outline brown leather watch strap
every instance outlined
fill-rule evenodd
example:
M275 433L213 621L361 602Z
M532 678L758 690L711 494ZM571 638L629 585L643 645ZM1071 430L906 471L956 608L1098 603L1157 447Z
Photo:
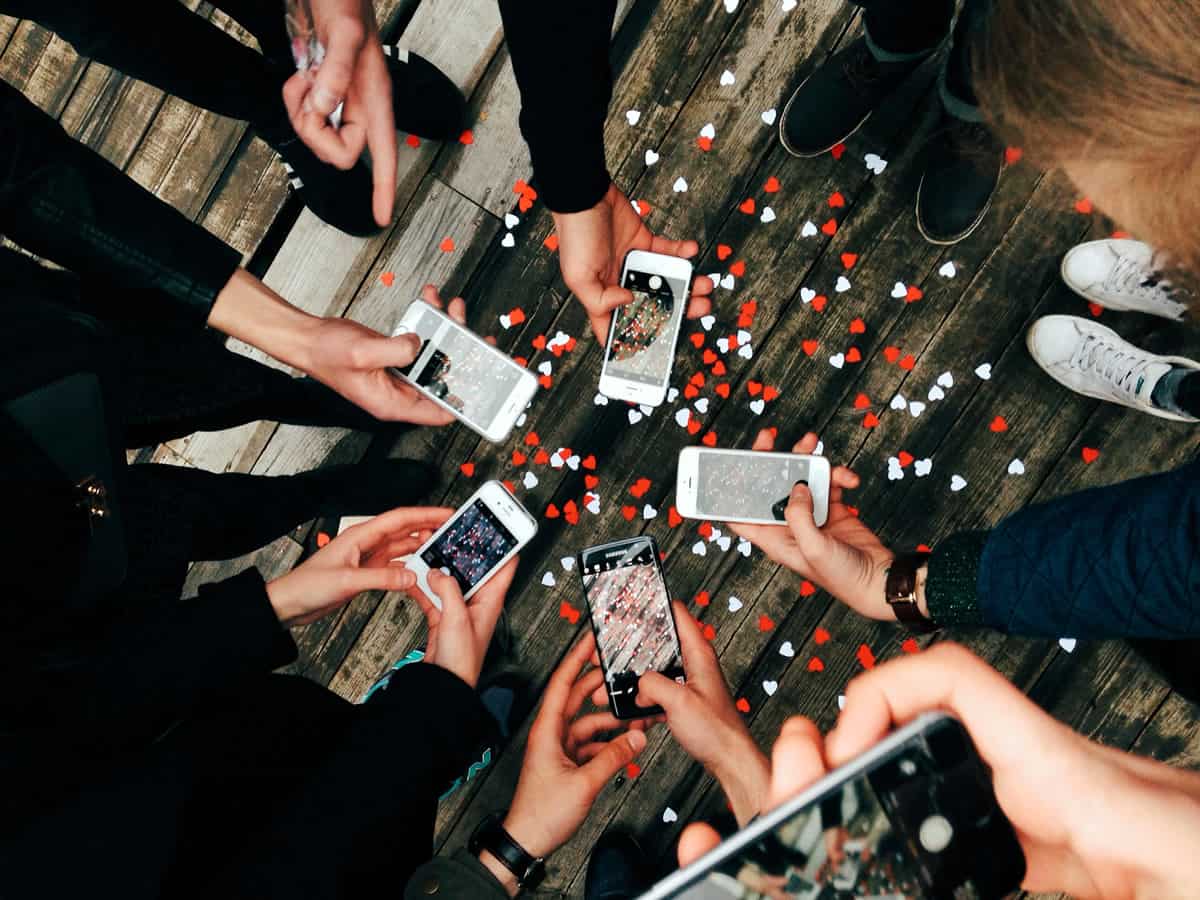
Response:
M920 633L928 633L936 630L937 626L921 612L916 599L917 571L926 564L930 554L926 552L899 555L892 563L887 572L885 592L885 599L899 622L910 629Z

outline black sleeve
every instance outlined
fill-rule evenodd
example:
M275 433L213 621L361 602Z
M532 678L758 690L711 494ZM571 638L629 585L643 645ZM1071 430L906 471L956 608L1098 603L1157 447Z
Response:
M95 275L122 286L157 288L176 300L179 312L204 325L217 295L242 261L238 252L142 187L95 152L70 138L58 123L6 83L0 81L0 231L23 248L86 277Z
M75 739L97 746L119 746L152 738L201 703L228 690L249 676L266 673L296 658L296 645L271 608L260 573L250 568L231 579L202 586L197 597L155 607L138 616L122 617L90 640L78 644L71 658L60 654L58 664L16 674L0 691L23 690L25 702L41 696L53 711L53 725Z
M552 211L566 213L587 209L600 201L611 181L605 162L604 125L612 90L609 47L617 0L499 0L505 35L522 100L520 126L531 153L536 184L541 198Z

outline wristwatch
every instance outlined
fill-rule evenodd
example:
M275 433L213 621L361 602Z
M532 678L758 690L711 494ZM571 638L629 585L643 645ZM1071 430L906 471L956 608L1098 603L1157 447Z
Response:
M915 632L928 633L936 630L937 626L920 611L916 595L917 571L925 565L930 556L926 551L896 556L886 574L885 599L899 622Z
M468 850L473 856L485 849L513 874L520 890L531 890L537 887L545 876L545 860L528 853L502 826L502 814L490 813L477 825L468 842Z

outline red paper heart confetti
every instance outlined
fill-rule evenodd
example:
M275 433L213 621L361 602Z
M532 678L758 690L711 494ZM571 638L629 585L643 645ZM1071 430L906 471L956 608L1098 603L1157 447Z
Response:
M519 179L514 184L513 192L519 195L518 206L521 212L526 212L531 208L533 203L537 198L537 192L523 180Z
M697 419L690 418L686 427L689 434L693 435L699 432L701 425Z
M849 324L849 332L852 334L861 334L865 333L866 329L865 321L861 318L856 318Z
M916 552L920 552L927 553L932 552L931 547L925 544L919 544L916 548Z
M581 616L581 612L565 600L560 603L559 616L569 621L572 625L577 624Z
M455 243L451 237L448 236L443 239L439 245L439 249L443 252L449 253L455 250Z
M916 640L910 637L903 642L901 646L902 651L909 654L914 654L920 652L920 646Z
M844 208L846 204L845 198L840 191L835 191L828 197L828 205L832 208Z
M856 653L856 657L860 664L866 669L870 669L874 668L876 661L875 656L870 647L861 643Z
M582 460L581 464L583 468L592 471L596 470L597 465L596 457L592 454L590 454Z
M901 450L898 454L898 459L901 467L906 467L913 463L914 459L913 455L912 455L906 451Z
M512 453L511 459L513 466L523 466L527 460L527 455L519 450L514 449Z
M631 779L636 779L641 772L641 767L635 762L630 761L625 767L625 773L627 778Z
M471 145L474 141L473 130L467 129L460 133L459 142L464 145Z
M716 632L715 627L710 624L705 624L702 629L702 633L705 639L710 642L714 641L716 637Z
M316 538L316 544L318 548L322 548L329 544L331 540L330 535L322 531L317 533Z
M1008 424L1004 417L996 415L989 425L990 430L995 433L1001 433L1008 430Z
M799 593L801 597L808 597L814 595L816 592L816 588L809 580L802 580Z
M717 253L718 260L723 261L733 254L733 248L724 244L718 244Z
M843 252L840 257L842 263L845 269L850 270L855 264L859 255L853 253Z
M872 429L878 426L880 423L878 416L873 412L868 412L864 417L862 423L862 427L866 429Z
M754 214L756 210L756 204L754 198L747 198L738 207L741 212L748 215Z
M821 227L821 231L828 236L833 236L837 231L838 226L836 220L830 217Z
M717 434L713 431L708 431L702 439L702 443L710 448L716 446L717 442Z
M701 591L695 596L694 600L697 605L701 607L706 607L710 605L711 599L709 593L706 591Z
M901 352L899 348L893 346L889 346L884 349L883 354L886 360L890 363L895 363L900 358Z
M539 449L535 454L533 462L538 465L545 465L549 463L550 459L548 452L544 449Z
M716 393L722 397L727 399L730 394L730 386L727 382L718 384L714 389Z
M550 251L553 252L557 251L559 246L559 239L557 233L553 233L548 235L543 242L543 246Z
M727 369L723 361L718 360L712 367L712 372L714 376L725 376Z
M707 152L711 150L712 144L712 140L706 136L699 136L696 140L696 144L702 151Z
M758 618L757 627L760 632L769 632L775 628L776 624L769 616L763 614Z
M625 505L627 506L622 506L621 511L623 516L627 521L631 521L637 513L636 507Z
M751 706L746 698L742 697L737 700L735 705L738 711L744 714L748 714L751 710Z
M837 160L840 160L846 149L846 145L841 141L833 146L830 150L831 155Z
M511 310L508 315L511 325L518 325L522 323L527 319L523 309L518 307Z
M911 371L915 366L915 358L912 354L908 354L901 358L898 364L899 367L907 371Z
M769 176L763 187L763 191L766 193L775 193L779 191L781 187L781 184L777 177L773 176Z
M1075 202L1074 207L1077 212L1084 215L1090 215L1093 211L1094 208L1092 203L1089 198L1085 197Z
M697 332L690 335L689 340L697 350L703 346L705 339L705 335L701 332Z
M812 357L817 351L819 347L819 342L814 339L807 339L802 342L802 350L807 356Z
M739 278L744 276L746 266L744 260L739 260L729 267L729 273Z
M819 657L813 656L809 661L806 667L808 672L818 673L824 671L824 665L822 661Z
M1100 455L1100 449L1085 446L1081 450L1081 456L1084 463L1089 465L1095 461Z
M918 287L914 285L910 285L907 287L905 299L906 303L913 303L923 298L923 291Z
M513 481L505 479L501 482L510 493L515 493L516 488Z
M555 504L551 503L547 507L545 511L545 517L549 519L557 519L561 514L561 512Z
M751 396L756 396L762 392L763 386L761 382L751 380L747 382L747 387L748 391Z
M813 637L814 641L817 645L822 645L828 642L831 638L830 633L823 627L818 626L814 631Z
M637 480L629 489L629 493L635 497L641 499L653 484L649 479L642 477Z
M537 380L540 387L549 390L552 386L552 377L548 375L539 375Z
M569 500L564 504L563 509L564 516L569 524L574 525L578 524L579 518L579 510L578 506L574 500Z
M1104 307L1097 303L1089 301L1088 306L1090 314L1095 318L1099 318L1102 314L1104 310Z
M678 527L683 522L683 518L678 512L675 506L673 505L669 507L668 514L668 525L672 528Z
M711 538L713 531L713 527L711 523L712 522L704 521L697 527L698 534L706 539Z
M473 477L475 473L475 464L472 462L465 462L460 467L460 472L467 477Z
M420 139L415 135L409 134L406 138L405 142L409 147L416 148L420 147Z
M868 396L864 393L859 392L855 398L853 405L855 409L859 410L867 408L872 404Z
M1007 146L1005 149L1005 160L1006 164L1011 165L1015 164L1022 158L1023 154L1022 148L1015 146Z
M584 475L585 488L590 491L595 489L599 485L599 480L597 476L590 474Z
M539 334L531 342L534 348L540 351L545 349L547 342L544 334Z
M393 286L395 278L395 273L388 271L382 273L380 276L380 280L385 286L389 287Z
M699 390L694 385L689 383L684 389L684 395L688 400L693 399L699 396Z
M524 440L525 445L530 446L536 446L540 443L540 439L536 431L531 431L526 436Z
M862 358L861 352L857 347L851 346L846 352L845 358L847 363L856 363L860 362Z
M773 387L768 385L764 387L763 394L763 398L766 402L770 402L779 397L779 391Z
M711 348L705 350L702 356L702 360L705 365L711 365L718 360L717 354Z
M823 312L827 305L828 300L825 295L816 295L810 304L815 311L819 312Z

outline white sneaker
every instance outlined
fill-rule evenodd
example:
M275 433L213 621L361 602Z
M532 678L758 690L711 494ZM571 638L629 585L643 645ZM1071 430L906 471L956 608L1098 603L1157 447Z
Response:
M1146 352L1123 340L1111 329L1088 319L1062 315L1052 315L1036 320L1027 334L1027 345L1033 357L1048 374L1062 385L1082 395L1113 402L1162 418L1185 422L1200 422L1196 417L1161 409L1153 404L1151 397L1156 382L1174 366L1200 371L1200 363L1182 357L1160 356Z
M1188 308L1182 298L1182 291L1169 283L1154 268L1154 249L1143 242L1127 239L1104 239L1076 245L1065 255L1061 267L1062 278L1071 289L1086 299L1112 310L1140 312L1175 320L1181 319Z

